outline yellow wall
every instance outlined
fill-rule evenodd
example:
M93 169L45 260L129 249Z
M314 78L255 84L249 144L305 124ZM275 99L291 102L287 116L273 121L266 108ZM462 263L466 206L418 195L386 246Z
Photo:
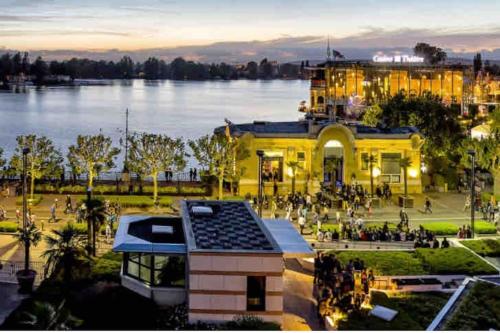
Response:
M241 141L251 152L250 157L240 162L245 171L240 181L240 195L250 194L256 195L258 191L258 158L256 154L256 150L262 150L266 152L281 153L283 157L283 182L278 183L280 194L285 194L291 191L292 178L286 165L290 161L297 161L297 152L305 152L305 160L302 164L303 169L298 170L296 178L296 191L303 193L307 190L311 193L315 193L320 190L320 185L324 180L323 162L324 154L324 145L330 140L336 140L342 143L343 147L344 162L343 183L351 183L351 175L354 174L357 182L369 189L370 185L370 170L362 170L362 153L371 153L377 157L376 167L381 168L381 153L400 153L402 157L410 157L412 164L410 174L416 177L408 176L408 187L409 193L421 193L422 189L420 169L421 162L420 157L420 148L423 142L422 138L416 134L408 139L355 139L351 131L346 127L336 124L328 126L322 130L317 138L257 138L248 133L241 137ZM401 169L399 183L390 184L393 193L403 193L403 173ZM273 191L273 182L265 182L265 192L270 195ZM375 186L382 181L380 177L374 179Z

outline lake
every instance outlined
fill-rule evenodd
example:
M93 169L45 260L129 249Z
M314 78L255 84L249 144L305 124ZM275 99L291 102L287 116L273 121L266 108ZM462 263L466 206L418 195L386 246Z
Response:
M223 125L225 117L234 123L249 122L256 120L283 121L297 120L301 115L296 111L300 100L308 100L309 90L309 82L304 80L264 80L206 81L199 82L187 81L154 81L132 80L130 81L114 81L112 85L69 87L54 87L39 89L31 88L25 93L0 93L0 147L4 149L4 156L10 157L16 145L16 135L27 134L47 135L66 156L68 146L74 143L78 134L95 134L100 131L112 137L116 145L125 127L125 109L129 107L129 131L158 133L190 139L211 133L215 127Z

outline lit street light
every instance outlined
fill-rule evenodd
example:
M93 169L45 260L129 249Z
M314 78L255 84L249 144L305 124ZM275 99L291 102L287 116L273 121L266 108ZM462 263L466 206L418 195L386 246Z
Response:
M470 204L471 210L471 234L473 239L475 235L474 225L475 203L475 156L476 152L473 150L468 150L468 154L470 155L471 159L471 195L470 193L471 201L471 206Z
M258 164L258 213L259 217L262 217L262 205L263 201L262 176L262 170L263 166L262 164L264 155L264 151L262 150L257 150L256 153L259 159Z

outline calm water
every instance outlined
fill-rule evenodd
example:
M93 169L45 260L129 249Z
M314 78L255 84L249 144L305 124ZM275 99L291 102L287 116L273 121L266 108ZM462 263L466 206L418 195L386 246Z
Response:
M33 133L49 136L66 155L67 147L75 142L77 134L93 134L101 131L112 137L117 145L125 123L125 108L130 110L129 125L130 131L143 131L166 134L173 137L194 138L212 132L215 127L223 125L225 117L236 123L257 120L297 120L300 115L296 110L299 102L308 98L309 81L283 81L279 80L267 81L228 81L176 82L172 81L150 82L136 80L132 81L117 81L108 86L60 87L49 88L40 90L32 89L25 93L0 93L0 144L9 158L16 144L16 135Z

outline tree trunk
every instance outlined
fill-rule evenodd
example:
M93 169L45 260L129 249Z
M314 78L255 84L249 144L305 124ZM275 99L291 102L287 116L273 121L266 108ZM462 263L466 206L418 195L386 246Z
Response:
M97 221L93 221L92 226L92 253L95 258L96 254L96 244L97 228L97 224L96 226Z
M93 187L93 180L94 176L93 172L89 170L88 175L88 187L91 188Z
M295 192L295 177L296 179L295 175L293 175L292 180L292 193L294 196Z
M373 168L373 163L370 162L370 183L371 193L371 197L373 197L374 189Z
M158 173L154 173L152 174L153 180L153 195L154 203L156 203L158 195L158 181L157 176L158 178Z
M221 175L219 175L218 180L218 199L221 200L223 199L223 176Z
M24 243L25 249L25 256L24 269L25 271L29 270L30 264L30 243L29 241L25 241L25 245Z
M34 198L34 191L35 183L35 179L31 173L30 178L30 199L33 200Z
M407 167L405 167L403 168L404 178L404 194L406 200L408 194L407 179Z

